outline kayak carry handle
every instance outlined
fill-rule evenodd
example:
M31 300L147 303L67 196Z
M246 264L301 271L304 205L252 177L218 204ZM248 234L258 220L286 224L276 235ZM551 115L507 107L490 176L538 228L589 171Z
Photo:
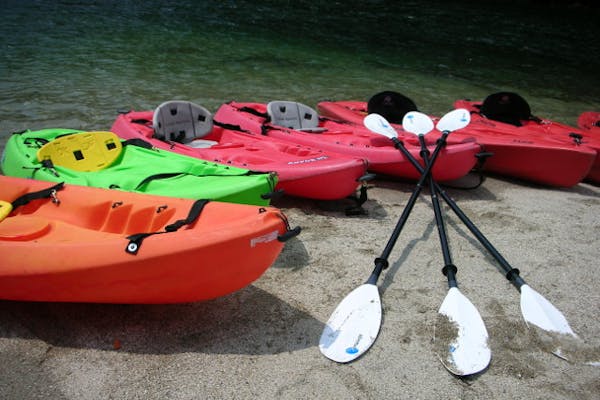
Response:
M281 242L285 242L294 237L300 234L301 230L300 226L295 227L295 228L288 230L283 234L282 235L278 235L277 240Z

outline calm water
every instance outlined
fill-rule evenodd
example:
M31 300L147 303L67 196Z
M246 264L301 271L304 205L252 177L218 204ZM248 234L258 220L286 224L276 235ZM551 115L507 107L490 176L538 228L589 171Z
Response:
M87 129L109 129L118 109L152 109L165 100L180 99L194 101L214 111L223 101L268 101L274 99L299 100L314 107L318 101L326 99L366 99L380 90L393 89L411 97L422 111L439 115L449 110L454 99L466 97L480 99L497 90L515 90L529 101L534 114L572 124L583 110L600 110L600 36L598 8L585 7L530 5L526 2L498 2L464 1L460 2L406 1L391 5L384 1L279 1L117 1L3 1L0 29L0 145L12 131L56 127Z

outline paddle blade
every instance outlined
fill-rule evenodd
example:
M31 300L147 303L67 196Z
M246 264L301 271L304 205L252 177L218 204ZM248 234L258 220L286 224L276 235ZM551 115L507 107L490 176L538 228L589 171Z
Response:
M533 324L544 330L552 332L571 335L577 338L563 314L557 309L545 298L526 284L520 287L521 295L521 311L526 322Z
M445 114L438 122L435 128L441 132L446 131L450 132L466 127L470 122L470 112L465 109L455 109Z
M405 131L418 135L422 134L426 134L430 132L434 129L434 124L430 117L420 112L416 111L407 112L403 118L402 126Z
M397 138L397 132L382 115L374 113L368 115L364 118L363 123L367 128L373 132L387 137L391 139Z
M382 314L380 296L377 286L372 284L363 284L347 295L337 307L328 321L321 336L319 346L321 353L331 360L341 363L349 362L359 357L371 347L377 337L381 324Z
M491 351L488 345L488 334L480 314L474 306L456 287L451 287L440 308L435 331L436 353L445 367L453 374L459 376L471 375L482 371L489 365L491 358Z

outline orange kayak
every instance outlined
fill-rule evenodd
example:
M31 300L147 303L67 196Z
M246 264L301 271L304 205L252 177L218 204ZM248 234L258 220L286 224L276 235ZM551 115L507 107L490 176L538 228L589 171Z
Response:
M175 198L3 176L0 176L0 298L12 300L111 303L176 303L206 300L222 296L245 287L261 276L279 255L286 239L298 233L300 228L290 230L285 215L276 208L211 201Z

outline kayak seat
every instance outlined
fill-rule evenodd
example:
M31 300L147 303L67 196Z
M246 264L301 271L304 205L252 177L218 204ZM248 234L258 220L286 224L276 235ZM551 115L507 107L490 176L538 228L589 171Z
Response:
M308 106L297 102L287 101L272 101L267 104L267 112L271 120L271 123L275 125L296 130L302 130L316 133L324 131L325 129L318 126L319 124L319 120L317 112Z
M153 121L154 135L157 139L182 143L196 147L208 147L218 143L214 141L198 140L211 132L213 128L213 122L212 115L208 110L201 106L191 102L185 101L168 101L159 105L155 110L153 116Z
M418 111L417 107L413 100L397 92L391 91L383 91L374 95L368 100L367 107L367 113L370 114L375 113L384 117L388 122L393 123L401 124L405 115L411 111Z
M518 127L523 125L522 121L530 120L532 117L530 106L525 99L516 93L510 92L499 92L487 96L481 105L480 112L489 119L513 125Z
M108 167L114 163L121 154L122 148L121 140L114 133L106 131L98 131L94 132L84 132L65 135L57 138L47 143L40 148L37 153L37 159L41 162L50 160L53 165L65 167L73 170L86 172L97 171Z

